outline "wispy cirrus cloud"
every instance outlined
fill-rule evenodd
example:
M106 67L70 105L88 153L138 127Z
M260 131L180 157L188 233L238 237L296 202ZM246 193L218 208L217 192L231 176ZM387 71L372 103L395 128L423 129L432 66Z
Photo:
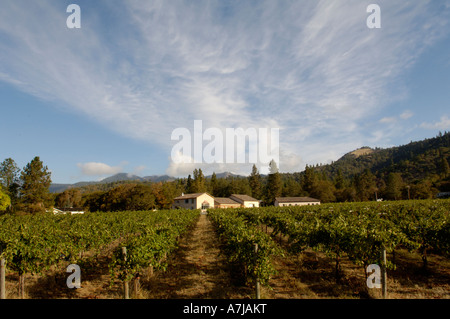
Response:
M0 12L0 79L36 96L55 101L66 109L87 115L99 123L133 139L139 139L166 149L169 155L172 146L171 133L177 127L191 128L195 119L203 120L205 127L227 128L270 127L280 128L280 171L300 170L303 164L330 161L350 149L365 145L367 140L380 141L384 136L365 133L364 123L374 117L379 117L387 103L404 99L408 92L402 77L404 71L412 66L423 51L446 33L450 8L439 11L434 3L427 1L412 4L401 1L379 1L383 21L381 30L371 30L366 27L366 3L359 1L170 1L143 1L133 0L122 3L98 1L94 4L82 4L82 28L76 31L65 28L66 8L51 1L5 1ZM181 175L191 171L191 166L172 166L168 169L171 173ZM221 165L203 166L210 172ZM380 122L385 125L390 118L385 116ZM248 165L240 167L248 173ZM410 117L406 110L401 117Z

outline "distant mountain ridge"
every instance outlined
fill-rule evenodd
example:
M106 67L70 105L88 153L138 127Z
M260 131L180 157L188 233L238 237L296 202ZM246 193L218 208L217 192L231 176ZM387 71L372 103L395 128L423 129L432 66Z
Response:
M58 193L71 188L83 187L88 185L103 184L132 181L143 182L166 182L175 181L177 178L167 175L154 175L142 177L130 173L126 173L122 172L105 178L99 181L79 182L72 184L61 184L55 183L51 184L49 189L51 193ZM246 177L229 172L217 173L216 176L217 178L240 177ZM210 175L205 177L210 179L212 175Z
M238 177L247 177L245 176L236 174L229 172L224 172L222 173L216 173L216 178L223 178L236 177L240 178ZM210 175L206 176L206 178L211 178L212 176L213 175Z
M49 189L51 193L57 193L62 192L70 188L84 187L85 186L99 184L105 184L112 183L130 181L147 182L149 181L154 182L158 182L173 181L177 178L166 175L156 175L141 177L133 174L127 173L119 173L108 177L107 177L99 181L79 182L72 184L62 184L52 183Z

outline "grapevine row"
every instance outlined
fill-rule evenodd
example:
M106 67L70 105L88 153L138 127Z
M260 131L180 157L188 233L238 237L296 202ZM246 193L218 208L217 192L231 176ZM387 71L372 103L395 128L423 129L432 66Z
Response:
M236 213L245 218L249 224L258 225L267 225L273 228L272 235L282 234L288 237L289 249L293 252L300 253L308 247L325 253L336 261L336 275L339 275L339 259L346 254L350 260L365 267L369 264L381 262L380 252L383 248L390 253L399 247L404 247L410 250L419 249L426 268L426 252L432 249L448 256L450 244L450 224L449 213L450 201L441 200L435 201L414 201L371 203L331 204L327 205L302 207L269 207L258 209L238 209ZM395 267L393 263L388 263L387 267Z
M257 228L248 225L243 217L229 209L216 209L208 211L208 215L211 219L213 224L216 228L220 238L225 245L224 251L230 263L236 263L244 267L247 280L253 282L259 281L262 285L267 285L270 278L275 271L271 261L271 256L283 254L282 252L268 235ZM255 253L255 244L258 247Z
M112 277L118 277L124 280L123 273L131 274L145 265L150 264L157 268L163 268L163 260L158 256L170 253L176 245L178 238L196 219L199 215L199 211L183 210L171 211L145 212L90 213L82 215L58 215L0 216L0 258L5 259L8 268L19 273L21 285L25 274L29 273L33 274L41 272L62 261L70 263L77 263L84 258L86 252L91 252L95 257L108 245L114 242L118 247L115 251L110 267ZM123 265L117 258L117 249L123 246L129 247L127 263Z

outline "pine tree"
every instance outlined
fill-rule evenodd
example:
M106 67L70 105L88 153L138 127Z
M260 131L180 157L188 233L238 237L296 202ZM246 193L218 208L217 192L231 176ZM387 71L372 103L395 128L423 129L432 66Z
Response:
M336 176L334 180L334 184L336 189L343 189L345 186L345 180L343 175L341 169L338 169L337 175Z
M375 176L371 173L369 169L365 169L363 173L359 175L355 176L355 184L356 194L359 201L366 201L370 200L375 199L375 192L377 191L376 180Z
M201 169L194 169L193 176L194 174L193 184L193 188L192 193L201 193L206 192L206 187L205 178Z
M189 173L187 180L186 186L185 188L185 192L189 194L190 193L194 193L193 190L194 186L193 185L193 181L191 176Z
M40 212L44 212L46 207L50 207L52 204L52 198L49 189L51 182L51 175L46 165L45 167L39 157L35 157L32 161L25 166L21 174L20 179L22 184L20 189L22 209L32 213Z
M302 189L309 193L311 192L314 186L318 179L317 175L313 167L311 166L306 165L304 174L301 183Z
M276 163L273 159L269 165L269 174L267 182L266 191L266 203L269 205L273 205L275 201L275 198L281 195L282 190L282 186L281 177Z
M252 168L252 170L251 174L248 179L249 181L249 185L251 189L251 196L257 199L261 197L261 177L257 168L255 164L254 164Z
M397 200L401 199L403 183L403 180L400 174L401 173L390 173L388 176L386 183L386 187L385 192L386 199L393 200Z
M218 184L217 177L214 171L211 177L210 184L210 191L212 196L217 196L217 192Z
M445 177L449 176L450 170L449 164L446 158L444 157L442 157L441 162L441 169L443 178L447 178Z

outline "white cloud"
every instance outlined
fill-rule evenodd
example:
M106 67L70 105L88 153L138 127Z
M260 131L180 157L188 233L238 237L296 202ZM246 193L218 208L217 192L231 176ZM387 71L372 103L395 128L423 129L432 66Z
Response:
M113 175L122 172L123 168L122 166L110 166L106 164L102 163L92 162L88 162L90 163L78 163L77 165L81 170L82 175L90 176L94 176Z
M401 119L405 120L410 118L415 114L412 111L408 110L407 110L403 112L400 116Z
M440 118L440 121L433 123L424 122L419 126L426 129L435 130L439 130L443 131L448 130L450 129L450 118L447 116L445 115Z
M381 119L380 118L380 123L394 123L398 120L394 117L385 117Z

